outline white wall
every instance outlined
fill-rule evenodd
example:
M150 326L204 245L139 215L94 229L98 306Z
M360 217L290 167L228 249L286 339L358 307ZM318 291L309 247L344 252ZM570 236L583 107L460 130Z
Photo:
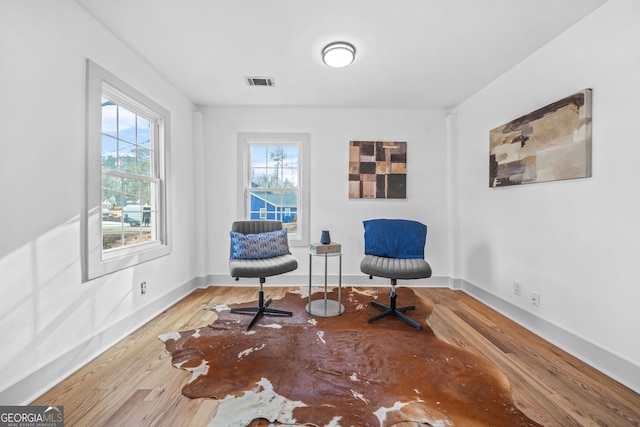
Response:
M455 220L459 223L459 270L465 281L534 315L630 363L629 377L619 379L640 389L640 341L636 338L640 320L640 287L636 268L640 255L640 204L638 200L638 162L640 151L636 126L640 115L640 50L637 45L640 38L640 3L636 0L611 0L600 8L465 102L457 108L458 131L457 160L459 209ZM584 88L593 88L593 178L493 189L488 188L489 130ZM573 348L579 356L606 372L612 372L615 367L602 365L593 352ZM541 293L540 308L532 307L529 298L533 291ZM513 279L523 282L523 295L518 297L513 294ZM534 317L528 326L536 331L540 323ZM562 347L567 342L555 342Z
M353 284L354 280L367 279L359 270L364 248L362 220L376 217L407 218L424 222L428 227L426 252L435 276L448 276L448 238L447 185L445 116L443 111L424 110L331 109L301 108L209 108L204 111L209 241L209 272L216 278L212 281L229 284L231 279L228 275L229 233L231 222L240 218L235 209L240 192L236 185L240 166L237 157L237 133L242 132L280 132L307 133L311 134L311 241L319 241L321 230L328 229L333 240L342 243L345 253L343 261L343 277L345 284ZM348 199L348 152L350 140L406 141L408 154L407 198L402 200L364 200ZM299 269L292 273L295 283L308 284L308 259L305 248L291 248L299 263ZM320 263L313 270L320 272ZM337 273L337 267L328 273ZM278 278L280 283L287 278Z
M193 105L136 55L104 29L72 0L46 1L0 1L0 181L0 293L0 343L0 404L24 404L163 309L192 288L197 252L193 250L194 222L193 164L192 133ZM90 58L171 111L172 167L171 197L173 202L173 253L169 256L86 283L81 282L80 216L84 182L85 106L85 58ZM147 282L147 295L140 296L141 281Z

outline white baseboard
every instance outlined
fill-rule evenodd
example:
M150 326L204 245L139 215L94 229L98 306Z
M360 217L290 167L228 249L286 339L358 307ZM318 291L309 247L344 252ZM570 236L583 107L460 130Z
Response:
M23 379L1 391L0 392L0 405L28 405L38 397L73 373L131 333L154 318L198 287L202 287L203 280L197 278L189 281L180 286L105 329L98 332L89 339L79 343L70 351L34 371Z
M216 286L258 286L257 280L242 279L236 282L227 275L210 275L205 277L196 277L124 319L97 333L92 338L80 343L71 351L41 367L23 379L0 392L0 405L26 405L105 351L126 336L199 287ZM635 391L640 393L640 368L632 363L562 328L500 298L464 280L445 277L433 277L428 279L400 281L399 286L424 287L446 287L464 292L581 360ZM348 275L342 277L342 286L389 286L388 279L376 278L370 279L365 275ZM289 275L285 274L271 280L267 279L265 286L308 286L309 281L308 275ZM324 277L313 275L312 279L314 287L324 285ZM328 286L336 286L338 282L337 276L328 276Z
M535 315L472 284L463 280L455 279L459 289L539 336L610 377L640 394L640 367L583 338L576 335L555 324Z
M445 287L455 290L461 290L539 336L640 394L640 367L583 338L572 333L563 328L488 292L462 279L455 279L448 277L440 276L427 279L403 280L398 282L398 286L423 287ZM389 286L389 279L375 277L371 279L365 274L342 276L342 286L363 286L382 287ZM299 275L285 274L271 280L267 279L265 286L308 286L309 280L308 275ZM245 286L258 286L257 279L240 279L237 283L227 275L209 275L205 281L208 285L226 286L230 285ZM314 286L320 286L324 284L324 275L313 275L312 280ZM335 286L339 283L337 275L329 275L327 281L329 286Z
M363 286L381 287L390 286L390 279L375 277L370 280L368 275L361 274L355 275L342 275L342 286ZM309 276L297 274L284 274L271 278L267 277L264 286L267 287L271 286L275 287L280 286L309 286ZM258 279L252 279L242 278L236 281L228 275L210 275L206 277L205 286L211 285L218 286L259 286ZM439 276L426 279L398 280L398 286L423 287L451 287L451 278ZM313 286L324 286L324 275L312 275L312 282ZM339 280L337 275L328 275L327 280L328 286L332 287L338 285Z

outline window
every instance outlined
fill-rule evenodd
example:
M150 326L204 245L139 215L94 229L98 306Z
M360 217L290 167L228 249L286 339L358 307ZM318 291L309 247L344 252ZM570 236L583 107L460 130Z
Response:
M243 192L241 211L242 217L253 220L279 220L288 231L289 244L293 246L306 246L309 242L309 205L308 190L309 186L307 153L310 139L308 134L239 134L240 158L243 162L241 181Z
M170 253L167 228L166 173L168 138L169 112L132 88L93 62L87 61L87 142L86 213L85 218L86 246L85 277L90 279Z

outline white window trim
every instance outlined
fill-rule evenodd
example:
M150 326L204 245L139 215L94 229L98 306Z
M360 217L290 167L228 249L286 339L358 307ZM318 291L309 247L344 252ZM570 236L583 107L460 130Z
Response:
M170 224L170 212L168 198L170 139L170 112L98 65L91 60L87 60L86 116L85 183L84 206L82 218L83 242L83 279L86 281L166 255L171 252ZM162 124L156 131L160 133L158 138L164 145L158 148L157 166L161 180L158 191L158 220L157 241L132 246L106 252L102 251L102 176L101 145L102 121L101 102L104 86L113 88L122 95L120 100L140 111L148 112L150 117L157 118Z
M242 172L238 175L238 201L237 210L238 218L248 219L249 201L249 183L250 169L248 147L248 142L269 143L275 144L280 143L299 143L301 148L300 153L300 172L299 195L302 214L298 216L298 237L289 236L289 245L293 247L309 246L310 223L310 134L306 133L238 133L238 157L239 165L238 170Z

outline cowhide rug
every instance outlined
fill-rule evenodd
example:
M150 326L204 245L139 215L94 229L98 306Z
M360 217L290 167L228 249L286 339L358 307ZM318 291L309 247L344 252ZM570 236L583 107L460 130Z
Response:
M261 418L285 424L321 426L390 426L403 421L411 421L433 426L539 426L514 406L507 378L490 362L438 339L425 322L433 307L406 288L397 288L399 306L417 304L417 309L406 313L421 324L424 329L418 330L396 317L388 317L369 324L367 319L381 311L368 303L373 299L389 304L388 288L372 289L343 288L342 299L346 311L341 315L327 318L310 316L304 309L308 298L300 293L287 293L283 299L274 301L270 306L294 312L293 317L263 316L250 331L245 331L251 315L230 313L227 306L218 307L218 320L208 326L194 330L168 333L160 337L173 357L173 366L192 372L192 376L181 392L190 398L219 398L219 409L209 426L247 426L252 420ZM337 290L332 290L329 297L337 300Z

